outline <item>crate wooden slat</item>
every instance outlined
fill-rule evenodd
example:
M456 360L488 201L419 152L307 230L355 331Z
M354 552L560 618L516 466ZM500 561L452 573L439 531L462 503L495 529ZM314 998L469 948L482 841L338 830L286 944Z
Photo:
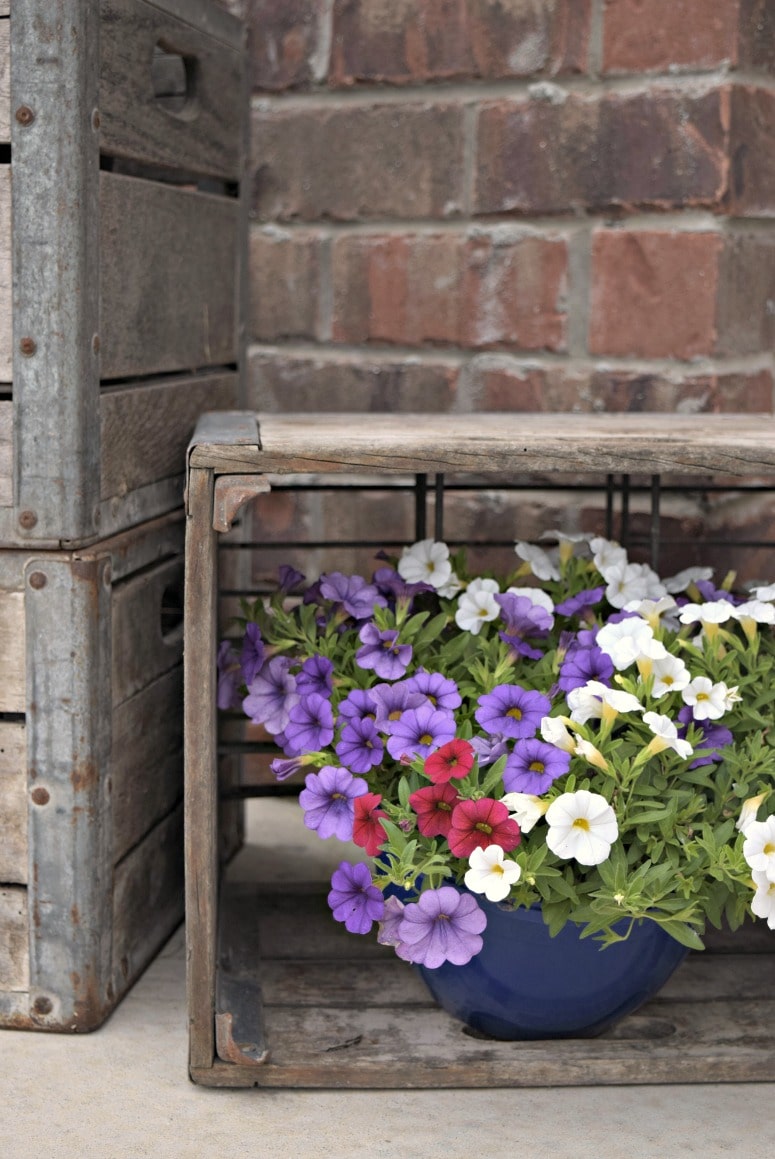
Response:
M225 885L219 898L218 797L215 690L217 542L244 505L282 475L389 477L411 473L516 476L525 472L663 474L748 480L775 476L775 421L772 416L596 415L593 421L578 415L345 415L265 416L234 412L202 416L190 447L187 498L185 673L187 971L190 1025L189 1070L194 1081L214 1087L417 1088L775 1080L775 1053L768 1024L775 1013L775 939L762 922L743 935L712 936L716 951L691 957L654 1001L599 1039L504 1044L471 1036L432 1004L405 963L371 940L352 937L331 919L325 901L310 890L301 894Z

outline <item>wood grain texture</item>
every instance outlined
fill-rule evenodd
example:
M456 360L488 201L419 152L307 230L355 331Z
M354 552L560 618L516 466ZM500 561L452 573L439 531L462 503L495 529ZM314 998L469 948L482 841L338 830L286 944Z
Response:
M178 665L182 659L183 641L182 624L170 633L165 633L161 614L166 591L183 592L183 559L173 558L114 586L112 606L113 639L112 646L112 695L114 709L128 698L139 692L157 677Z
M178 19L141 0L102 0L100 89L101 143L102 152L195 173L235 179L240 175L242 72L245 58L237 49L192 26L192 22ZM189 59L188 100L178 113L172 112L155 98L152 68L154 49L159 43L168 52Z
M0 683L0 711L5 712L23 713L26 709L25 650L25 622L24 593L20 591L0 591L0 672L2 676Z
M0 141L9 143L11 138L10 119L10 103L11 97L10 74L10 21L8 17L8 8L0 4Z
M0 507L10 507L13 502L13 403L9 400L0 400Z
M518 473L546 471L568 474L610 472L745 477L775 474L775 418L771 415L597 414L478 414L474 415L356 414L262 415L260 422L261 449L201 443L191 452L191 464L211 467L219 473L271 472L276 473Z
M101 498L121 497L138 488L171 477L181 477L181 499L186 450L192 431L201 412L212 407L225 408L235 405L237 391L237 376L233 374L214 374L104 389L101 395L101 473ZM0 454L2 450L2 427L0 418Z
M28 855L27 780L25 728L24 722L2 720L0 724L0 882L26 884L28 876Z
M29 986L29 927L27 890L23 887L0 888L0 990L13 991L26 991Z
M105 172L100 174L102 267L100 318L102 379L126 378L160 372L185 371L237 361L237 246L239 205L233 200Z
M0 382L10 382L12 378L12 265L11 208L11 165L0 165ZM6 22L0 21L0 33L3 26ZM2 92L0 88L0 108L2 101ZM0 87L3 78L0 73ZM4 139L0 131L0 139Z

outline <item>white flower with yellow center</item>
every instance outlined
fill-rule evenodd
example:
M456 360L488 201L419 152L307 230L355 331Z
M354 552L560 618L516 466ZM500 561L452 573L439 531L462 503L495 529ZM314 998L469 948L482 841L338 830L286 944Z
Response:
M714 683L707 677L697 676L681 690L684 703L692 707L693 716L695 720L716 720L723 716L727 709L728 698L730 691L725 682Z
M486 578L476 578L469 583L466 589L459 597L455 620L458 627L474 635L478 634L483 624L497 618L500 613L500 607L494 597L499 593L499 586L495 580Z
M616 543L601 537L595 537L590 540L590 548L593 554L593 562L600 575L605 578L606 572L615 566L628 563L626 550Z
M765 792L754 797L745 800L741 808L740 815L736 823L736 828L745 834L751 823L756 821L758 810L767 795Z
M752 913L756 916L766 920L769 928L775 931L775 881L770 880L765 874L754 871L752 877L756 890L751 906Z
M534 795L517 792L505 793L500 799L507 809L512 819L516 821L522 833L526 834L532 830L537 822L545 813L549 803Z
M753 591L754 596L757 600L764 601L768 601L775 600L775 584L771 584L769 585L756 587Z
M745 840L743 846L743 854L746 861L752 871L765 875L768 881L775 882L775 814L771 814L764 822L752 821L745 830Z
M568 730L566 722L567 718L544 716L540 724L540 734L544 741L570 753L575 753L575 738Z
M667 654L665 647L654 638L653 630L646 621L634 616L616 623L609 623L600 628L595 639L597 646L610 657L616 669L621 672L640 660L656 661L664 658Z
M755 599L734 607L734 616L740 623L749 641L753 640L759 630L759 624L775 624L775 606L771 603Z
M682 607L679 616L680 622L684 624L700 623L705 627L724 623L734 616L734 606L728 600L719 600L698 604L687 604Z
M611 606L621 609L630 602L643 600L654 594L663 594L658 589L658 579L652 571L643 564L621 562L605 570L603 577L606 583L606 597Z
M598 794L583 789L562 794L553 801L547 810L546 817L549 826L546 839L549 849L562 859L574 859L584 865L596 865L605 861L610 853L611 846L618 836L618 825L614 811L605 798Z
M596 746L589 741L583 738L579 738L576 743L575 753L583 758L591 765L603 771L609 771L609 766L603 755Z
M442 598L451 599L455 597L461 590L462 584L455 572L451 572L449 579L443 584L436 589L438 593Z
M647 599L633 600L626 604L623 610L636 613L649 623L652 630L656 631L660 625L661 618L664 614L673 610L677 607L675 600L670 595L664 595L657 600Z
M512 885L518 881L521 875L521 867L513 860L505 860L504 851L499 845L493 844L485 848L476 848L471 854L469 860L469 868L464 877L465 886L474 893L483 894L489 902L502 902L508 895Z
M519 558L528 563L533 574L542 581L559 580L560 576L559 571L548 554L542 549L534 545L520 541L515 544L515 552Z
M610 688L601 682L593 680L582 686L570 690L566 696L571 718L575 723L584 724L591 718L601 718L607 722L613 721L620 713L635 712L643 712L643 706L635 695L619 690Z
M684 662L679 658L668 653L663 659L653 661L651 671L653 678L651 694L654 699L659 699L670 692L682 690L687 687L691 679L690 673Z
M694 750L689 742L678 737L676 725L665 715L652 712L647 712L643 714L643 719L654 735L652 739L636 760L639 763L668 748L673 749L683 760L692 755Z
M448 583L452 575L452 568L449 558L449 550L446 544L430 539L424 539L404 549L397 566L398 572L407 583L426 583L438 590Z
M706 581L712 579L713 569L709 567L691 567L685 569L673 576L663 580L664 585L668 593L677 594L686 591L690 585L699 581Z

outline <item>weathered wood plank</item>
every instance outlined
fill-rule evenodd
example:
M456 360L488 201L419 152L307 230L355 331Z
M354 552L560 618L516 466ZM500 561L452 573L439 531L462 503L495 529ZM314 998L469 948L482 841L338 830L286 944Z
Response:
M0 4L0 141L9 143L11 138L10 123L10 101L11 97L10 82L10 33L9 4Z
M237 394L237 376L233 374L216 374L104 389L101 395L101 498L121 497L142 486L175 476L183 478L187 446L198 415L208 407L233 407ZM2 428L0 424L0 454L2 450Z
M28 875L28 844L26 738L24 721L0 721L0 882L26 884Z
M0 683L0 712L26 712L25 614L24 602L25 596L23 591L0 591L0 657L2 657L2 679Z
M102 252L111 256L101 269L101 378L110 379L235 363L237 347L237 239L239 206L236 201L153 182L102 172L100 176Z
M268 472L273 473L461 473L550 471L564 474L615 472L742 477L775 475L775 418L771 415L602 414L593 416L570 414L485 414L472 415L386 414L263 415L260 424L261 448L201 443L191 451L190 463L224 473Z
M242 61L239 49L239 24L221 20L232 40L230 44L193 26L194 20L178 19L141 0L102 0L100 93L101 127L101 149L105 153L195 173L234 179L240 176ZM155 98L152 64L156 45L189 60L185 90L189 99L176 111ZM194 15L189 4L188 16Z
M15 991L26 991L29 987L29 936L28 897L26 888L21 886L17 888L0 888L0 990Z
M158 676L179 664L182 658L183 642L182 620L170 632L165 632L164 610L166 593L170 592L170 598L180 599L183 587L183 559L172 558L149 570L115 585L113 589L112 614L113 635L112 656L112 695L114 708L145 687Z
M12 378L12 240L11 227L11 165L0 165L0 382L10 382ZM3 86L4 78L0 70L0 111L3 107ZM0 36L7 21L0 21ZM0 123L0 139L5 140L2 128ZM5 498L2 505L6 505Z
M13 405L11 400L2 399L0 403L0 507L10 507L13 502Z
M113 855L117 862L182 798L183 786L182 667L179 665L116 707L113 718L111 773L112 785Z
M90 547L76 552L78 560L89 560L110 555L111 579L115 585L121 580L130 577L135 573L173 555L183 556L185 526L183 510L171 511L157 518L99 541Z

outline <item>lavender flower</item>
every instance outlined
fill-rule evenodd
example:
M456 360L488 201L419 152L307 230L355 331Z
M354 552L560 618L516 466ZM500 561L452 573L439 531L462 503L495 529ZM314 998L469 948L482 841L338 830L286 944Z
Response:
M333 689L333 665L331 661L322 655L316 655L306 659L296 678L296 689L299 694L305 696L315 693L329 699Z
M592 680L596 680L609 686L614 673L614 664L610 657L596 645L589 647L581 647L574 643L570 647L560 668L558 683L560 689L567 692L577 687L582 687Z
M477 736L472 738L470 742L476 754L479 766L483 768L494 763L509 751L509 744L507 740L502 734L495 733L488 736Z
M304 824L308 829L317 831L319 836L324 839L334 836L339 840L348 841L352 838L354 815L353 799L368 792L367 781L353 777L348 770L331 766L325 766L317 773L308 774L305 780L305 789L299 794L299 802L304 812Z
M594 606L602 600L605 594L605 586L600 586L595 588L582 590L575 595L569 597L564 601L556 605L555 610L559 615L568 616L576 614L586 608Z
M533 659L539 659L543 653L526 643L526 638L534 638L546 635L553 625L553 618L545 608L532 602L528 597L506 592L502 594L495 594L494 598L501 608L501 615L507 627L499 633L501 639L520 654Z
M417 902L406 905L398 928L399 944L399 956L432 969L441 966L446 960L456 965L463 965L480 952L483 944L481 934L487 923L485 914L471 893L461 894L451 886L443 886L438 889L424 891Z
M554 781L568 772L571 758L570 753L536 738L528 738L516 744L512 753L508 756L503 774L503 781L506 792L518 792L541 796Z
M385 899L382 918L379 924L379 929L376 942L383 945L399 946L400 940L398 929L403 918L405 905L397 896L391 895Z
M365 717L353 720L343 728L340 739L336 745L336 752L343 765L354 773L367 773L373 767L381 763L384 750L383 743L372 718Z
M273 734L281 732L288 726L290 708L299 701L295 688L295 677L290 673L291 661L289 657L277 656L266 662L248 688L248 694L242 703L243 710L254 723L263 724L267 731Z
M372 581L382 595L386 597L389 602L410 604L413 598L420 593L434 590L429 584L421 583L408 583L391 567L386 567L375 570Z
M367 623L360 629L359 638L364 645L356 652L356 662L362 669L373 669L378 677L384 680L394 680L403 676L412 656L412 646L398 643L398 630L381 631L372 623Z
M381 891L373 885L370 873L366 865L361 863L353 864L343 861L334 872L331 879L332 888L328 895L328 903L336 920L343 923L348 931L357 934L367 934L371 929L374 921L379 921L383 916L385 905Z
M551 706L548 697L536 691L529 691L518 685L504 684L493 689L491 693L482 695L479 699L474 717L487 733L500 733L509 738L520 738L533 736L537 730L543 717L549 714Z
M387 731L393 722L399 719L405 711L419 707L427 703L425 696L421 693L411 688L408 681L404 681L391 684L384 683L377 685L370 689L369 694L376 709L376 724L383 731Z
M296 587L303 582L305 578L304 574L291 565L283 564L278 569L278 575L279 591L284 594L288 594Z
M391 756L398 760L404 755L426 757L430 752L444 744L455 736L456 726L454 718L447 713L426 704L416 709L410 709L403 713L399 719L391 724L387 742L387 749Z
M356 720L367 718L376 719L376 707L369 691L354 688L339 705L339 723L343 720L351 723Z
M296 756L289 758L275 758L270 763L270 768L277 781L281 782L289 778L302 769L304 763Z
M406 681L406 688L420 692L434 707L447 711L452 711L460 706L462 701L457 685L454 680L445 677L440 673L427 671L420 669Z
M242 678L246 685L250 685L253 680L263 666L265 658L265 648L258 625L249 621L246 626L241 655L240 659Z
M342 606L344 610L356 620L370 619L376 606L386 607L386 600L378 591L376 587L370 584L362 577L357 575L347 576L339 572L333 572L321 577L319 584L320 593L324 598Z
M720 749L733 743L734 739L733 733L724 726L715 724L708 721L698 722L693 719L693 711L691 705L686 705L678 711L678 720L682 722L682 727L678 729L678 737L683 739L687 736L689 724L693 724L700 734L699 738L694 744L694 749L710 750L697 758L689 765L690 769L715 763L722 759Z
M297 701L290 709L288 723L284 730L286 755L293 757L305 752L317 752L330 744L334 736L333 713L330 702L321 694L313 693Z

